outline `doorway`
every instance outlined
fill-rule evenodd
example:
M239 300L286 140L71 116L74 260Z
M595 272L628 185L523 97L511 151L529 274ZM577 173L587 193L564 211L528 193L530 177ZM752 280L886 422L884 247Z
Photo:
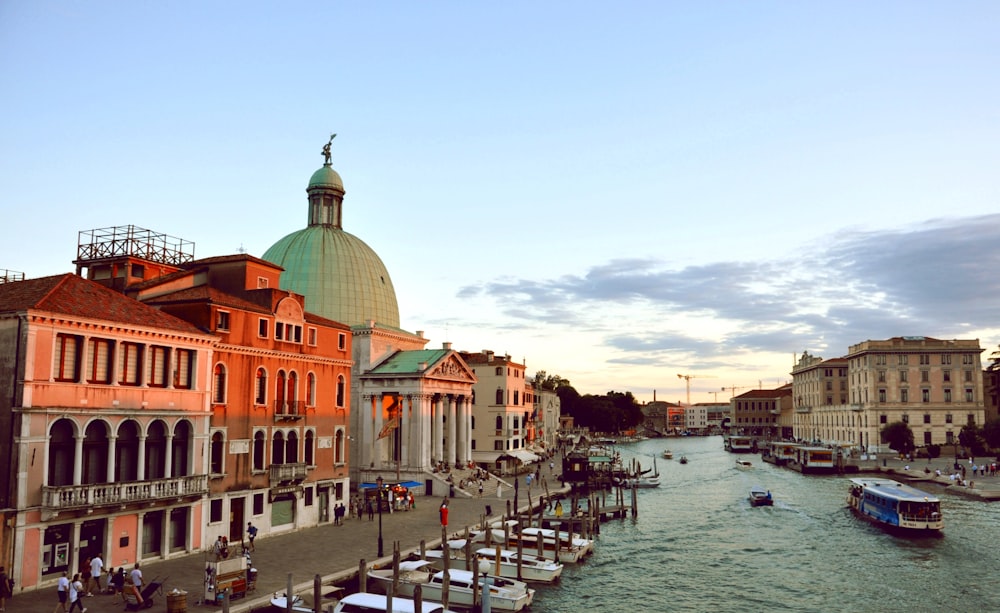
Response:
M230 543L243 542L243 537L245 530L245 499L241 497L230 499L230 522L228 539Z

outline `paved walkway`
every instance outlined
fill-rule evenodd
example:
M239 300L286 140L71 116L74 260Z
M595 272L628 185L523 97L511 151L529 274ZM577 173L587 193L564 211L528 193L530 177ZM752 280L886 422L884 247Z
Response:
M888 456L860 467L866 471L876 471L884 474L886 478L916 482L934 483L945 488L945 495L959 495L991 501L1000 500L1000 472L994 476L972 475L971 465L968 459L958 461L965 467L967 485L960 485L950 479L951 474L956 472L954 468L955 458L950 456L933 459L915 459L911 462ZM992 458L981 458L977 463L992 460ZM939 469L942 476L936 476Z
M313 577L318 574L329 584L357 573L362 558L368 563L391 562L394 542L398 541L404 557L408 551L418 550L422 538L429 549L440 542L442 531L437 510L444 496L417 497L415 510L382 514L384 557L377 560L378 514L373 521L349 519L341 526L328 525L270 536L261 534L256 538L256 550L252 555L253 565L258 571L257 589L246 597L232 601L230 612L240 613L269 607L273 592L285 592L290 572L295 593L312 593ZM175 588L186 591L187 611L210 613L222 609L213 603L200 604L204 594L205 554L200 552L166 560L143 563L141 568L146 581L157 579L164 582L164 593ZM508 502L513 506L514 492L512 486L503 488L502 498L498 500L495 485L492 492L484 491L483 497L466 497L458 493L449 500L448 538L464 533L466 527L476 528L489 505L494 519L506 513ZM15 596L7 602L6 613L52 613L57 603L56 588L52 587L18 594L15 585ZM89 613L121 612L125 609L108 594L83 599ZM541 464L541 475L552 493L561 487L545 462ZM519 485L518 507L527 507L529 489L522 474ZM167 599L156 595L150 613L167 613ZM542 489L536 481L530 488L531 503L536 503Z

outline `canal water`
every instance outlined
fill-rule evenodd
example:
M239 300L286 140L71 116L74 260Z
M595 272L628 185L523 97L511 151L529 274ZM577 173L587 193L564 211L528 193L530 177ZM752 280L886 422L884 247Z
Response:
M840 476L809 476L761 462L759 455L735 456L724 451L722 437L685 437L644 441L616 446L626 461L636 457L644 467L652 467L655 455L662 486L639 491L639 517L603 523L595 554L583 564L567 566L559 585L539 587L532 610L545 612L744 611L945 612L1000 611L1000 553L1000 502L988 503L948 494L930 484L924 488L940 495L946 524L943 536L916 538L897 537L854 517L846 507L847 478ZM775 500L774 507L750 508L746 495L753 484L769 488ZM736 456L751 460L753 468L745 471L735 468ZM675 452L672 461L660 457L666 447ZM686 466L677 462L681 455L689 457Z

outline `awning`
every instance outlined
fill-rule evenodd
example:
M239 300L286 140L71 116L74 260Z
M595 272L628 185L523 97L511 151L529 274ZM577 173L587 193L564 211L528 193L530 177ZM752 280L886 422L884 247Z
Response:
M472 460L475 462L494 462L504 454L504 452L498 451L473 451L472 454L473 455Z
M522 449L516 450L511 450L507 452L507 455L514 457L520 460L525 463L529 463L539 461L540 457L526 450Z

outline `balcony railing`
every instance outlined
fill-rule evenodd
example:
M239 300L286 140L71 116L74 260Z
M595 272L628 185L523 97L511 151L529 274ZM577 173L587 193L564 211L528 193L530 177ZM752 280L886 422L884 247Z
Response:
M272 464L270 467L270 482L273 484L303 481L307 475L307 464L303 463L287 463L285 464Z
M50 512L93 507L120 505L131 503L143 503L189 496L201 496L208 493L208 475L192 475L188 476L144 481L60 486L43 486L43 509Z
M274 415L275 421L290 420L298 420L303 418L305 413L305 401L277 400L274 404Z

